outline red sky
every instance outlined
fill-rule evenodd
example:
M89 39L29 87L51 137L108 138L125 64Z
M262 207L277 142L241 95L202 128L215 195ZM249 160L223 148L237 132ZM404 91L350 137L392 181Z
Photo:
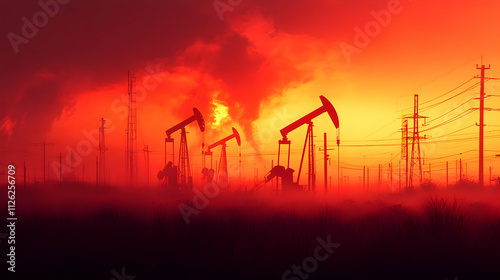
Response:
M226 1L72 1L54 8L44 23L42 7L35 1L0 1L1 32L0 48L3 101L0 105L0 146L2 166L12 162L20 166L25 160L31 174L41 178L43 157L41 142L48 141L46 161L57 161L59 153L68 154L68 148L75 150L87 138L84 132L97 128L100 117L108 119L107 147L112 176L116 180L124 173L126 112L127 70L137 77L137 85L145 88L138 109L139 148L149 144L151 155L151 179L162 166L164 131L192 114L192 107L200 109L208 123L204 141L209 144L230 134L232 125L243 135L244 176L253 183L254 168L259 167L259 176L267 172L276 156L279 129L320 106L319 95L324 95L333 103L340 117L343 171L351 183L358 182L363 164L370 166L373 181L380 163L386 172L391 159L396 173L400 149L401 115L410 113L414 94L419 94L422 103L457 87L479 73L475 64L491 64L487 77L500 77L500 40L498 36L500 1L337 1L229 1L237 5L222 13L213 4L228 5ZM423 133L430 137L422 142L426 164L434 165L433 178L438 179L447 160L453 165L450 175L454 181L454 161L461 157L468 165L468 177L477 180L477 132L478 112L474 111L466 117ZM421 114L429 117L429 128L478 105L478 88L474 88ZM486 167L492 166L494 175L500 175L498 139L500 112L486 112ZM201 168L201 135L194 124L188 127L194 175ZM334 145L335 129L326 115L315 119L316 142L319 147L324 131ZM291 133L293 165L296 170L305 134L305 127ZM216 129L211 128L214 100L227 106L229 117ZM13 40L13 35L27 37L23 32L24 18L33 23L34 14L40 26L22 42ZM95 150L74 168L77 175L93 168L96 154ZM422 107L439 102L477 83L479 79L473 79L464 86L440 99L426 103ZM499 96L500 82L491 79L487 84L487 94ZM493 96L486 99L486 107L500 108L500 97ZM235 143L229 143L230 161L237 161ZM332 151L331 174L336 179L336 151ZM344 54L347 44L357 49L349 55ZM370 34L363 41L357 30ZM142 152L139 156L139 166L145 166ZM318 176L322 175L322 167L318 167ZM87 171L86 180L94 175ZM323 155L318 154L319 166ZM447 116L437 118L451 110Z

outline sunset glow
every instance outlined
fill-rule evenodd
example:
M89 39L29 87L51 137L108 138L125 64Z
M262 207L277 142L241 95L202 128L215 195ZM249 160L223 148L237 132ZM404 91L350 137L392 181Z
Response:
M228 113L229 109L229 108L222 103L223 102L219 100L218 101L216 97L212 100L211 104L213 107L213 112L211 115L212 119L211 124L211 128L214 129L220 129L222 125L227 123L231 121L231 118Z
M48 160L57 162L60 151L65 154L87 138L81 131L96 129L99 118L104 117L108 120L108 161L120 162L123 158L127 113L126 72L130 69L137 80L139 142L152 148L151 165L160 168L163 161L162 131L189 115L190 108L197 107L208 120L207 141L224 136L224 127L239 126L249 146L242 156L255 155L268 168L276 152L280 129L319 106L317 96L324 95L331 100L340 115L342 130L342 162L353 166L342 170L351 182L359 182L360 172L354 171L366 166L377 168L381 163L386 173L389 164L400 165L401 117L412 112L413 94L418 94L423 106L442 101L465 89L469 91L424 112L430 126L422 126L421 131L460 115L456 121L424 132L426 138L421 141L424 162L434 164L433 179L443 184L445 162L455 163L462 151L462 159L468 163L468 177L477 179L477 142L473 138L477 133L478 111L468 111L478 107L477 95L478 86L476 65L482 62L493 65L487 72L488 77L499 77L496 65L499 41L486 30L497 30L495 7L499 2L493 1L465 9L459 2L453 4L454 10L443 23L438 15L451 8L447 3L423 2L405 1L371 2L362 8L354 4L321 1L313 5L301 5L297 2L286 3L287 9L279 9L277 4L252 4L244 1L234 12L225 11L222 23L216 12L207 14L210 5L189 7L219 31L206 31L205 37L186 29L177 35L184 39L167 48L159 47L171 44L170 38L148 48L127 47L105 30L112 29L117 19L110 18L97 22L104 30L93 35L91 41L107 38L106 49L118 49L123 51L106 57L94 47L63 49L73 45L75 38L71 37L52 46L49 54L40 56L30 63L20 59L30 54L59 34L66 34L65 24L51 23L40 29L32 42L18 45L19 55L13 52L9 40L4 40L3 51L5 90L11 100L2 112L0 130L2 145L7 152L22 144L30 154L11 153L2 160L27 160L31 174L41 174L40 147L31 143L51 142L46 148ZM486 114L485 167L498 163L494 157L499 151L495 144L499 136L495 123L497 112L489 110ZM24 8L10 3L10 29L2 27L4 31L18 33L22 24L16 17L27 12ZM335 145L335 132L325 117L314 122L317 135L328 132L330 145ZM500 107L500 100L494 96L498 89L498 80L487 80L487 107ZM82 4L69 4L62 7L55 21L71 21L66 14L83 8ZM200 149L202 135L191 131L189 144L192 151ZM304 137L301 132L290 134L294 151L300 149ZM146 31L152 22L147 21L129 26ZM432 100L470 79L468 83L440 99ZM8 71L6 66L15 64L26 72ZM157 37L154 32L144 34L142 41ZM331 174L336 176L336 161L331 161ZM77 178L83 175L82 165L76 167ZM88 155L83 162L90 166L93 156ZM91 60L83 59L88 51L94 52ZM180 9L188 9L189 4L174 4ZM168 19L161 27L170 31ZM247 170L243 176L251 178L253 171ZM292 161L297 167L299 157L293 156ZM126 172L117 166L112 173ZM123 176L111 176L112 181ZM156 13L145 6L147 12Z
M65 0L0 1L0 62L1 84L0 121L0 175L8 177L8 167L16 167L18 188L27 191L21 199L34 200L40 189L41 204L47 198L49 210L56 212L75 201L88 203L90 210L103 209L102 222L127 220L126 229L143 226L127 214L154 215L146 224L160 230L157 236L211 236L201 226L195 234L183 229L188 216L207 220L213 225L244 221L254 227L246 233L234 223L235 236L223 237L234 245L206 254L203 241L192 248L152 247L151 254L177 255L199 252L200 267L183 266L184 271L216 271L212 276L236 276L255 260L236 257L248 247L260 247L244 238L268 226L257 223L262 219L279 227L284 220L283 232L297 228L296 217L319 213L321 224L332 225L325 217L333 210L340 224L359 217L360 232L366 232L363 215L388 204L388 213L420 222L434 220L407 213L444 205L455 212L455 205L438 199L436 194L471 205L471 217L481 216L474 203L491 203L491 222L498 214L497 190L500 185L500 1L361 0L263 0L73 1ZM257 268L264 272L273 261L287 268L315 250L308 247L279 260L267 261ZM317 246L317 236L296 231L297 236L277 246L298 241ZM466 240L458 238L452 242L419 243L421 248L462 244ZM121 217L102 205L109 201L127 208ZM169 233L163 232L165 224L183 222ZM332 235L339 239L356 236L348 231ZM262 251L250 257L261 260L271 256ZM262 242L273 245L273 230ZM260 209L260 202L274 214L268 216ZM452 276L444 273L430 276L430 280ZM251 215L237 214L243 204ZM261 278L256 279L280 279L284 273ZM287 203L276 199L290 192ZM350 239L338 251L358 242ZM339 119L339 128L335 128L333 111ZM41 205L36 204L25 212L32 213ZM351 262L338 263L348 271ZM380 252L380 247L370 247L369 252ZM405 259L398 255L391 255L391 260ZM215 259L226 263L217 268ZM150 267L144 265L142 271L144 276ZM423 200L431 203L419 209ZM497 254L491 262L500 260Z

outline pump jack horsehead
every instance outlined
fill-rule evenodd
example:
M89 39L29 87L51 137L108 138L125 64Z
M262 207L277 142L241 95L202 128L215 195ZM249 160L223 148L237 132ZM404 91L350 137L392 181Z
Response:
M193 185L193 178L191 173L186 133L185 127L196 120L201 132L205 132L205 124L203 116L197 108L193 108L193 115L185 120L174 126L166 131L167 138L165 138L165 157L166 155L166 147L167 143L171 143L172 147L172 161L168 162L163 170L159 171L158 175L158 179L165 179L165 185L170 189L180 190L178 189L192 189ZM180 150L179 155L178 166L174 166L174 155L173 151L174 147L174 141L171 135L178 130L181 130Z
M269 173L264 178L264 180L254 186L251 191L256 191L276 177L281 178L281 186L282 190L302 190L303 188L299 184L306 148L308 148L308 180L307 189L310 190L315 191L316 181L313 136L313 124L312 120L318 116L326 112L329 116L337 130L337 146L340 146L339 129L339 119L336 110L328 99L323 96L320 96L322 106L280 130L280 132L283 138L279 140L277 165L273 167ZM290 167L290 148L291 142L287 137L288 133L289 133L307 123L308 127L297 178L296 182L293 181L293 174L295 170ZM281 165L280 166L281 145L287 145L288 147L287 160L286 167Z

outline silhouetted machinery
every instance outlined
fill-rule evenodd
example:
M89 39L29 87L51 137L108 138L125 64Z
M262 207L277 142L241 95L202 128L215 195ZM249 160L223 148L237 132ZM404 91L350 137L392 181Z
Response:
M277 177L282 179L282 190L302 190L302 188L299 184L306 147L308 150L308 182L307 186L308 190L315 190L316 182L314 146L313 141L313 124L312 120L318 116L326 112L330 117L337 130L337 145L340 145L339 130L339 121L338 116L331 102L323 96L319 96L323 105L317 109L289 125L279 131L283 138L279 141L277 165L273 167L269 173L265 176L263 181L254 186L251 191L256 191L268 182ZM291 142L287 137L290 132L300 127L305 124L308 124L308 128L304 145L296 183L293 180L293 174L295 170L290 167L290 148ZM286 168L280 164L281 149L281 145L288 145L287 161Z
M227 161L226 146L227 148L226 142L234 138L236 139L238 146L242 147L241 146L241 139L239 134L233 126L232 130L232 134L208 146L206 151L202 154L204 155L203 160L203 165L204 167L202 171L203 175L207 182L212 182L215 172L212 167L212 158L213 152L210 150L220 145L222 149L219 163L218 172L216 182L222 185L228 184L228 174ZM205 156L210 156L210 169L206 168Z
M185 127L196 120L201 132L204 132L205 128L205 123L202 115L198 109L193 108L194 115L176 125L166 131L167 138L165 139L165 143L172 143L172 149L174 149L174 141L171 136L175 131L181 130L180 150L179 155L178 166L173 166L174 159L174 155L172 152L172 161L168 162L163 170L159 171L158 175L158 179L165 179L165 184L168 188L173 189L186 188L191 189L193 185L193 181L190 167L186 131Z

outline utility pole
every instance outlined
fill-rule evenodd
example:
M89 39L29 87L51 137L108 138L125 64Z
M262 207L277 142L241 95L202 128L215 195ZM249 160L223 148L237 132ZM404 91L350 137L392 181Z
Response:
M367 182L366 189L369 190L370 183L369 182L369 177L370 179L369 174L369 168L368 166L366 170L367 173L366 177L367 175Z
M44 139L42 142L38 143L33 143L38 146L38 145L42 146L43 158L43 176L42 176L44 185L48 180L47 179L47 166L49 166L49 164L46 160L46 146L54 144L52 143L47 143Z
M379 164L378 169L378 187L380 191L381 183L381 176L382 178L381 169L381 164Z
M399 160L398 164L398 168L399 184L399 192L401 192L401 160Z
M328 188L327 181L327 165L328 161L327 146L327 133L324 133L324 183L325 193L326 193Z
M448 161L446 161L446 187L448 187L449 186L448 181L448 174L449 170L448 165Z
M365 190L366 186L366 167L364 164L363 169L363 190Z
M100 158L99 167L99 180L102 185L106 184L106 172L105 165L106 167L105 160L105 149L106 151L105 142L105 129L104 125L106 121L102 117L100 121L99 134L99 160Z
M489 166L489 187L491 187L492 175L492 168L493 167Z
M389 178L391 181L391 193L392 191L392 163L393 162L389 163L389 175L390 173Z
M98 157L96 154L96 188L98 188L99 184L99 166Z
M328 190L328 163L330 159L330 155L328 154L328 150L336 150L333 148L328 149L327 140L327 135L328 134L324 133L324 145L323 149L324 157L324 169L325 173L324 176L325 190L325 194ZM330 177L330 188L331 186L331 175ZM321 151L321 148L318 150Z
M252 185L256 185L259 181L258 172L258 167L257 169L255 162L254 165L254 184ZM245 187L245 192L246 190L246 185Z
M150 181L149 174L150 174L149 169L149 145L145 145L144 150L145 154L146 152L147 168L147 187L149 188Z
M340 153L339 140L337 139L338 155L338 168L337 172L338 178L338 192L340 193L341 176L340 173L341 166L340 159Z
M480 112L479 135L479 186L484 188L484 100L485 96L484 87L485 74L485 70L490 69L490 66L486 67L482 64L479 68L476 64L476 69L481 69L480 84Z
M460 170L459 174L460 172L460 179L459 181L461 185L462 181L462 177L463 179L462 170L462 160L461 157L459 162L460 162L459 172Z

